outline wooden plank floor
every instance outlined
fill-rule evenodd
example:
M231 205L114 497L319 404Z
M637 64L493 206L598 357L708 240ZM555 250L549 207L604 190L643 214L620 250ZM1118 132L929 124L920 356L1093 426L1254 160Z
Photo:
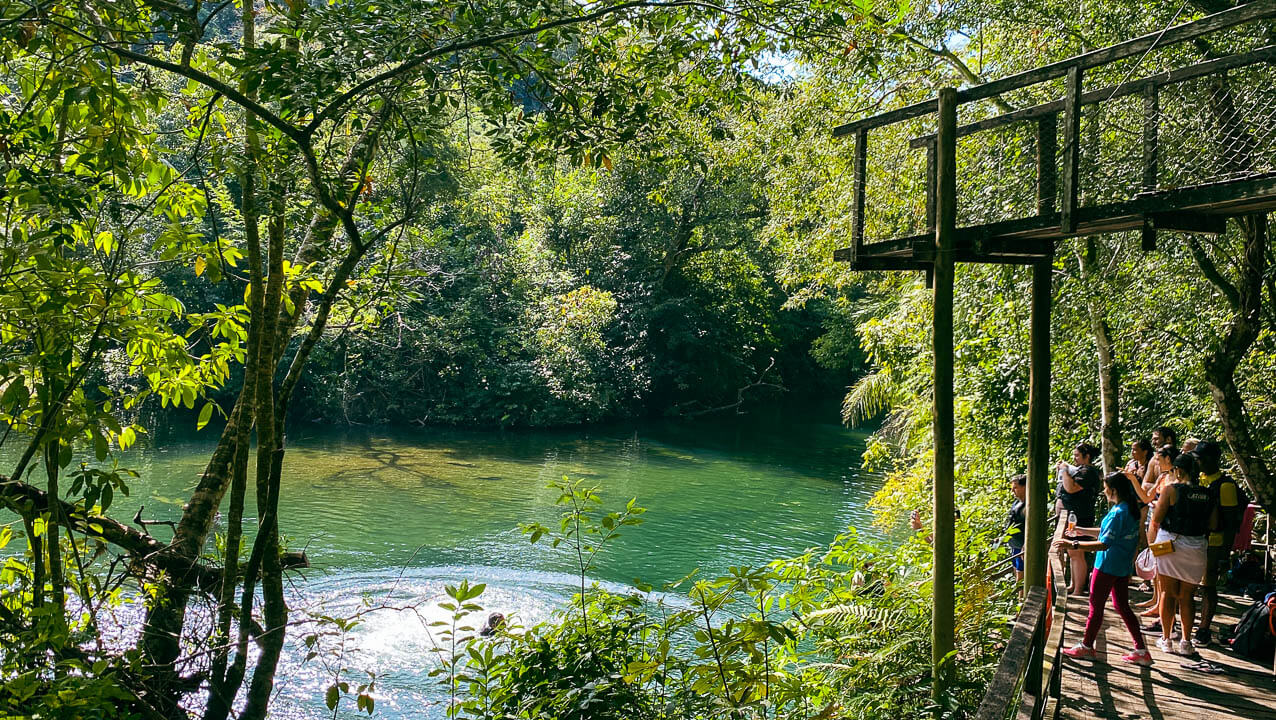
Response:
M1276 720L1276 684L1271 667L1251 662L1219 647L1217 640L1211 647L1198 650L1198 658L1164 654L1154 646L1159 635L1145 633L1146 642L1154 657L1154 665L1145 668L1122 661L1121 656L1131 651L1134 646L1125 627L1109 602L1096 646L1100 656L1094 660L1064 659L1059 717L1068 720L1128 720L1147 718L1154 720L1224 720L1228 718ZM1064 647L1071 647L1081 640L1087 609L1087 598L1069 598ZM1223 596L1222 609L1214 624L1216 639L1220 625L1231 627L1250 602L1242 598ZM1183 667L1203 659L1224 667L1227 674L1209 675ZM1146 593L1132 593L1132 603L1145 599Z

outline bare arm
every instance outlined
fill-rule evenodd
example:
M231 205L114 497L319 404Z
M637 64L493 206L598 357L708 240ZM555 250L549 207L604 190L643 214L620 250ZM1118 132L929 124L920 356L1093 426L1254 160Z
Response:
M1155 486L1148 486L1145 481L1140 481L1133 469L1127 467L1124 473L1131 483L1136 495L1143 504L1150 504L1154 498L1151 491Z
M1157 503L1156 508L1148 529L1148 540L1149 544L1156 542L1156 536L1167 514L1169 509L1177 501L1176 492L1172 486L1166 488L1162 491L1160 499Z
M1149 459L1144 475L1143 482L1145 484L1155 483L1157 479L1158 473L1156 469L1159 463L1156 462L1155 456Z
M1057 467L1061 471L1063 489L1070 494L1078 492L1083 488L1065 469L1065 463L1060 462Z
M1107 545L1101 541L1096 540L1091 541L1077 542L1075 549L1088 552L1095 551L1102 551L1107 549ZM1065 550L1074 549L1072 546L1072 541L1065 539L1061 539L1056 541L1054 545L1056 550Z

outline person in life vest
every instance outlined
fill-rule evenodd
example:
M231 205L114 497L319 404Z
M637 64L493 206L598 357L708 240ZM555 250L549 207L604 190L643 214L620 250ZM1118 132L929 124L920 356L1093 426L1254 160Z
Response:
M1175 482L1164 489L1157 503L1148 531L1148 545L1170 541L1173 551L1156 556L1157 573L1162 593L1160 620L1163 635L1156 643L1162 651L1188 655L1196 653L1191 638L1195 620L1194 592L1205 572L1206 562L1207 537L1213 524L1214 508L1210 491L1198 484L1199 473L1196 456L1182 453L1174 461ZM1175 649L1170 638L1176 608L1182 624L1182 639Z
M1208 539L1206 567L1202 582L1201 622L1195 637L1197 646L1207 646L1212 643L1211 625L1218 602L1217 588L1222 576L1230 566L1231 553L1248 504L1248 498L1236 481L1220 470L1221 449L1215 442L1205 441L1198 445L1195 452L1199 461L1201 473L1201 485L1210 491L1212 502L1216 510L1216 520Z

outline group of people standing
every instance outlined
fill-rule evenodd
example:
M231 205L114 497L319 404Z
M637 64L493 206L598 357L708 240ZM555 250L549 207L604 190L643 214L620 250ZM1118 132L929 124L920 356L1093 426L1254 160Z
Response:
M1089 594L1089 613L1082 643L1063 652L1073 657L1096 657L1094 645L1108 597L1129 631L1136 648L1122 659L1145 666L1152 663L1139 621L1129 602L1128 584L1136 569L1136 556L1155 576L1155 593L1143 613L1160 619L1146 630L1162 634L1156 645L1164 652L1193 656L1197 647L1212 643L1211 625L1217 605L1217 585L1229 566L1231 553L1248 501L1241 487L1221 469L1221 448L1214 442L1189 440L1180 449L1173 429L1162 427L1153 432L1151 441L1140 439L1131 444L1131 460L1120 470L1102 476L1094 464L1101 452L1085 442L1074 447L1071 463L1058 463L1058 509L1069 517L1069 532L1055 543L1055 550L1067 552L1071 569L1073 594ZM1096 528L1096 502L1100 491L1111 507ZM1198 587L1203 588L1200 623L1196 625L1195 593ZM1086 559L1089 552L1097 553L1092 572ZM1011 481L1017 498L1020 494L1017 477Z

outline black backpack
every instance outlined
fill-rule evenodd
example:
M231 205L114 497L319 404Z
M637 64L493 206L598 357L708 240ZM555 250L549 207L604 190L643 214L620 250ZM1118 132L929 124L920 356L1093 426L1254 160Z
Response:
M1173 486L1176 492L1175 504L1171 506L1163 526L1166 531L1189 537L1200 537L1208 535L1210 530L1210 518L1214 505L1213 496L1209 489L1194 484L1178 483Z
M1232 632L1231 647L1235 653L1262 663L1271 663L1276 652L1276 620L1273 616L1276 612L1276 592L1268 594L1265 598L1254 603L1242 616Z

